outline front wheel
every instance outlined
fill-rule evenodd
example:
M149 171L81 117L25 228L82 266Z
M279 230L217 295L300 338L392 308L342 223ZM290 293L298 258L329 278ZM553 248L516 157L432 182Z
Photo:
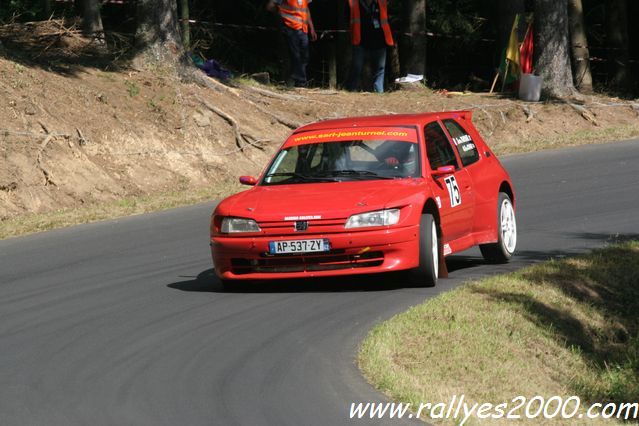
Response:
M432 214L422 214L420 222L419 257L419 266L411 271L411 280L414 284L422 286L431 287L436 285L438 278L439 256L439 245L437 233L437 226Z
M496 243L480 245L481 252L485 260L494 263L505 263L510 260L515 250L517 241L517 230L515 213L513 205L509 196L505 193L500 193L498 198L497 219L498 241Z
M222 291L227 292L231 292L233 288L233 282L230 280L220 278L219 281L220 282Z
M247 290L249 287L246 281L242 280L238 280L220 279L221 287L224 293L229 293L242 292Z

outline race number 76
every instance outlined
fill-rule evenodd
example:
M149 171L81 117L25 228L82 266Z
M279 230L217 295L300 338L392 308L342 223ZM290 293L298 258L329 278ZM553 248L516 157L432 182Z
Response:
M448 191L450 196L451 207L457 206L461 204L461 194L458 185L454 176L450 176L444 179L447 186Z

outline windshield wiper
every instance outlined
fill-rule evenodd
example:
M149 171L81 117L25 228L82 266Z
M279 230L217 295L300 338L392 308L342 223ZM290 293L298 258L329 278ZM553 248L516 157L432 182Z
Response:
M295 172L284 172L280 173L271 173L266 175L265 178L276 177L293 177L303 181L322 181L335 182L336 180L326 176L311 176L302 174ZM267 184L275 184L281 182L270 182Z
M332 176L338 176L359 177L365 178L384 179L395 179L396 177L383 176L371 171L365 170L352 170L338 170L330 171L326 172L327 175Z

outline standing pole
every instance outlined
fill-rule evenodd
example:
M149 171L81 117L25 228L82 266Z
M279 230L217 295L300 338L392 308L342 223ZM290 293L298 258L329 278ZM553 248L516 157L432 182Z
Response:
M190 48L190 25L189 21L190 17L189 6L189 0L181 0L180 4L181 12L181 20L182 38L184 49L188 51Z
M506 83L508 75L509 67L509 61L507 58L505 61L506 64L503 78L501 92L503 93L505 90Z

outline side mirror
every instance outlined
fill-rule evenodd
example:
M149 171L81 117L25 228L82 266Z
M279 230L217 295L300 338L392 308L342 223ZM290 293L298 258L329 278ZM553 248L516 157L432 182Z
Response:
M255 177L251 176L241 176L239 179L239 180L241 184L250 186L254 186L257 184L257 180Z
M433 170L432 175L436 177L448 175L453 174L456 170L454 166L441 166L443 167L438 167L434 172Z

